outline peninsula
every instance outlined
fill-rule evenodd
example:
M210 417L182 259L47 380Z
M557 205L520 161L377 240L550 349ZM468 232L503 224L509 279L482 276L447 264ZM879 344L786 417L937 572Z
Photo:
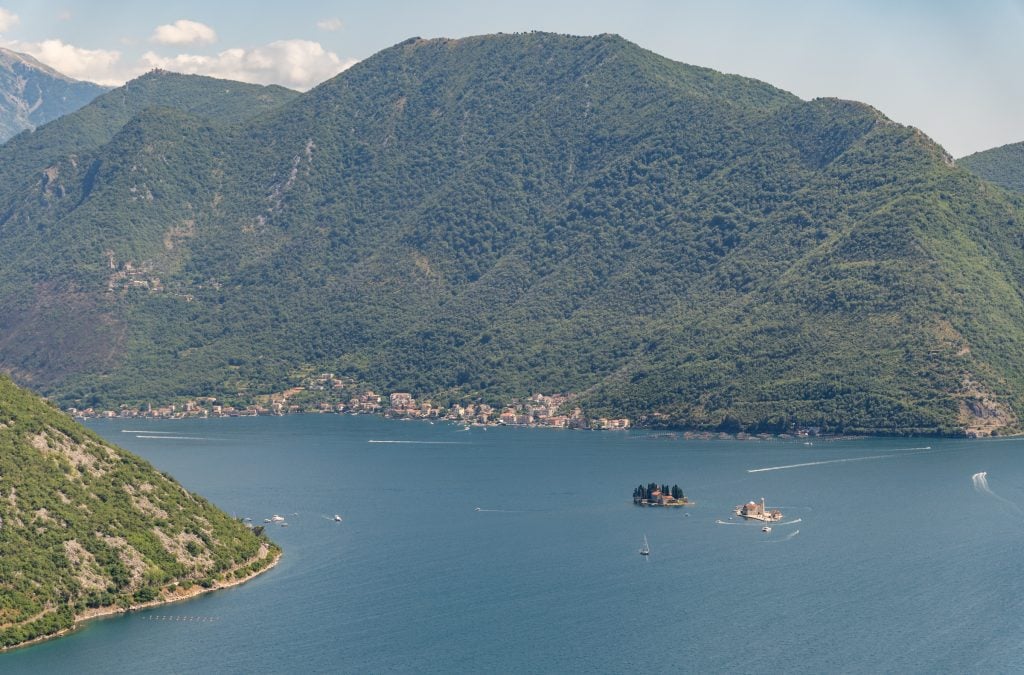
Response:
M113 445L38 398L0 376L0 560L4 561L0 584L0 649L7 649L65 633L90 618L181 600L211 590L239 584L275 565L282 552L259 531L231 517L140 458Z

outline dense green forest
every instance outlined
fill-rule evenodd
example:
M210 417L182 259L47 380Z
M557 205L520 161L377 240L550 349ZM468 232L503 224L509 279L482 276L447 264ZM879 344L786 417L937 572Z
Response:
M1021 200L955 166L944 150L914 128L896 124L866 104L832 99L805 101L762 82L669 61L615 36L578 37L535 33L402 42L306 93L269 100L266 92L195 86L200 81L156 72L116 90L61 121L67 128L50 139L44 126L17 148L18 170L0 194L0 366L64 406L136 404L200 395L238 397L284 389L303 368L323 368L381 390L406 390L441 403L457 400L496 402L533 393L570 393L589 413L631 417L644 424L775 432L806 424L834 432L952 433L1014 430L1024 396L1024 257ZM123 123L89 132L109 101L122 101ZM155 104L133 104L137 91L162 91L165 80L184 92ZM236 94L244 103L231 111L222 106Z
M985 179L1015 192L1024 193L1024 142L1006 145L975 153L958 160L959 164L979 176Z
M47 403L0 376L0 624L0 647L7 647L72 626L75 616L91 608L131 605L173 595L178 586L212 585L216 579L239 571L246 576L270 562L269 556L257 557L261 551L273 554L277 549L272 544L134 455L116 448Z

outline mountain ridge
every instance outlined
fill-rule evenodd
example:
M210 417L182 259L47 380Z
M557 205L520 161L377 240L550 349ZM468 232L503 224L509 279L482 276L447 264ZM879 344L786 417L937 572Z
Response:
M137 403L199 395L247 397L285 388L310 367L333 371L379 390L409 390L441 400L507 400L539 391L570 393L589 410L660 425L783 431L799 424L848 433L957 433L1015 429L1024 395L1024 374L1004 353L1024 340L1019 247L1021 203L955 167L946 152L918 130L895 123L867 104L831 99L805 101L765 83L673 62L613 36L582 38L533 33L401 42L307 92L226 127L155 109L131 122L148 142L128 143L129 131L86 153L101 168L56 183L0 193L0 236L25 238L0 275L0 307L6 307L8 346L0 344L0 365L67 404ZM36 346L64 309L45 315L13 289L32 276L43 298L77 302L94 313L40 359L18 351L17 344ZM63 287L49 279L59 245Z

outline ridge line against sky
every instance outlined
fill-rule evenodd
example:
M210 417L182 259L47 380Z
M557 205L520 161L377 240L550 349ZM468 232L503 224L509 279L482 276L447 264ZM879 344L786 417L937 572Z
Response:
M412 36L445 37L538 30L585 35L613 33L674 60L759 79L808 99L829 95L869 103L897 122L917 126L956 157L1024 139L1024 88L1017 85L1024 54L1024 0L981 0L969 3L950 0L839 0L824 3L810 0L720 0L716 2L645 0L627 3L605 0L527 1L497 5L450 0L427 3L399 0L365 3L319 0L296 0L272 5L231 0L183 0L156 5L118 0L0 0L0 46L31 55L68 76L114 86L154 68L306 90L381 50Z

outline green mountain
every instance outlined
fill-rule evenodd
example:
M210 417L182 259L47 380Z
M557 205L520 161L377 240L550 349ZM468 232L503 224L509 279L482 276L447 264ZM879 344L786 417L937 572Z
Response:
M1024 400L1024 324L1021 202L955 166L944 151L917 130L894 123L866 104L829 99L804 101L764 83L670 61L613 36L575 37L535 33L402 42L262 115L217 125L199 111L168 107L142 110L102 144L52 163L22 175L20 187L0 193L0 365L66 405L115 405L198 395L249 395L283 389L307 368L330 370L384 390L406 390L436 400L477 399L496 402L537 392L571 392L588 413L626 415L644 422L720 429L781 430L797 423L844 431L943 433L1016 429Z
M44 172L62 160L77 164L77 159L95 151L111 141L115 134L137 116L150 109L163 108L182 111L204 119L208 124L222 126L241 122L272 109L298 96L296 92L277 86L261 86L194 75L184 75L156 70L98 97L89 104L27 134L23 134L0 146L0 185L6 186L41 180L37 172Z
M0 377L0 647L4 648L69 628L76 620L107 609L186 597L196 590L247 577L268 566L279 552L275 546L134 455L113 446L40 399Z
M108 89L99 85L70 78L41 63L31 56L0 48L0 144L22 131L32 129L80 108Z
M1010 190L1020 193L1024 192L1024 142L1007 145L975 153L958 160L958 164L980 177L995 183Z

